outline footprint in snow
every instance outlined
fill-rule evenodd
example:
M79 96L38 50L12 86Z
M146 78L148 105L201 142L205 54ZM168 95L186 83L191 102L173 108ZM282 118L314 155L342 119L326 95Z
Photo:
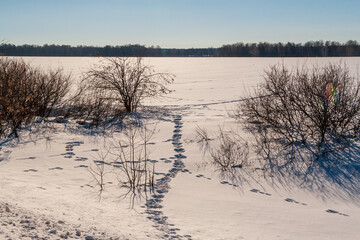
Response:
M67 152L62 154L60 155L76 155L72 152Z
M91 149L89 150L85 150L82 152L88 152L95 151L99 151L99 149Z
M337 214L342 216L346 216L349 217L349 215L339 212L335 210L329 209L327 209L326 212L328 213Z
M181 172L186 173L192 174L192 172L191 171L187 169L183 169L182 171L181 169Z
M174 151L178 153L182 153L186 151L182 148L175 148Z
M21 158L15 159L18 160L32 160L37 158L33 156L29 157Z
M302 203L290 198L286 198L285 201L292 203L303 205L307 206L305 205L308 205L306 203Z
M38 172L38 170L34 169L27 169L29 170L24 170L24 172Z
M59 167L56 167L52 168L47 169L49 170L63 170L63 168Z
M88 166L84 165L80 165L78 166L74 166L74 168L88 168Z
M230 183L227 181L222 181L219 183L226 185L233 186L234 187L238 187L238 185Z
M76 157L75 161L85 161L89 159L85 157Z
M271 196L271 194L269 193L264 192L257 189L251 189L250 191L254 193L257 193L262 194L267 196Z
M197 174L199 175L194 176L198 178L203 178L208 180L212 180L210 179L212 178L206 177L202 174Z
M183 159L188 158L186 156L180 153L178 154L176 154L175 157L177 159Z
M64 143L68 145L66 146L80 146L80 145L85 143L82 141L74 141L70 142L68 142Z
M97 165L103 165L101 164L108 165L112 165L110 163L100 160L94 160L94 163Z
M166 174L167 173L155 172L154 171L154 175L161 176L165 176Z

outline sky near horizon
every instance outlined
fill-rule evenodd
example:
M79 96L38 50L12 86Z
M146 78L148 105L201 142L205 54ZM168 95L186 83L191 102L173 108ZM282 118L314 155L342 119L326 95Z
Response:
M30 44L41 45L46 44L91 45L95 46L137 44L152 46L158 45L164 48L219 47L225 44L240 42L291 42L302 43L312 40L327 40L345 42L350 39L360 41L360 0L188 0L48 0L0 0L0 41L15 44Z

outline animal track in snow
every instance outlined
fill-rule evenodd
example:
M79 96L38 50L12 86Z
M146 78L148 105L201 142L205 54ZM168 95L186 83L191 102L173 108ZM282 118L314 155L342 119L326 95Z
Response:
M305 205L308 205L306 203L302 203L290 198L286 198L285 201L292 203L303 205L307 206Z
M38 172L38 170L34 169L26 169L28 170L24 170L24 172Z
M81 165L77 166L74 166L74 168L88 168L88 166L86 165Z
M343 216L345 216L349 217L349 215L339 212L335 210L329 209L327 209L326 212L329 213L335 214Z
M250 191L254 193L257 193L262 194L267 196L271 196L271 194L269 193L264 192L257 189L251 189Z
M234 187L238 187L238 185L230 183L231 182L226 181L222 181L219 183L226 185L228 185Z
M52 168L47 169L49 170L63 170L63 168L59 167L56 167Z
M206 177L202 174L197 174L199 175L194 176L198 178L203 178L208 180L212 180L210 179L212 178Z
M27 157L15 159L18 160L32 160L37 158L33 156L29 157ZM1 160L0 159L0 161L1 161Z

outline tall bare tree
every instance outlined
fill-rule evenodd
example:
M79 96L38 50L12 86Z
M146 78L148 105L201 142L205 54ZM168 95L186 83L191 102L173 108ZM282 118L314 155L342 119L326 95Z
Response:
M172 83L174 79L174 75L170 73L166 73L156 72L151 66L144 64L142 58L126 58L117 57L113 58L105 58L101 60L100 64L94 66L86 75L84 80L88 82L91 88L96 89L106 90L108 94L108 98L112 98L122 104L127 112L134 112L144 99L158 96L172 92L167 87L168 84Z

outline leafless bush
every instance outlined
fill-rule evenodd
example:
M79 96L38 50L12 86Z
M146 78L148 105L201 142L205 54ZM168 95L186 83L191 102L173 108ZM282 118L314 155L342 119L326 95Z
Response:
M173 82L173 75L169 73L163 73L155 72L151 66L146 65L142 62L142 58L126 58L116 57L114 58L104 58L99 65L97 65L87 73L84 81L87 81L92 89L105 90L108 98L113 98L114 102L120 103L125 108L127 112L134 112L141 103L143 99L169 93L171 91L165 86Z
M247 141L245 140L234 130L226 131L222 128L220 126L214 137L211 137L207 130L204 128L197 126L195 130L195 140L200 146L200 148L204 150L204 156L207 155L208 157L199 167L208 165L209 163L212 165L225 176L228 173L233 174L237 171L235 170L245 167L249 165L248 159L249 153L249 147ZM210 144L210 141L214 141L214 144Z
M89 121L91 126L99 127L102 124L106 124L113 120L122 120L125 111L120 107L116 104L114 102L113 98L109 98L107 94L103 90L99 89L89 89L76 95L78 96L71 101L71 106L67 115L73 117L77 119L82 119L84 122Z
M33 70L33 75L36 86L35 105L35 115L45 118L49 117L53 112L54 108L64 108L64 98L68 93L70 89L71 83L71 75L64 74L62 69L58 69L54 70L50 70L46 72L42 72L38 70Z
M117 157L114 163L120 165L118 176L119 181L127 185L132 192L139 191L142 189L146 191L149 187L150 191L154 187L155 181L154 176L155 164L149 162L149 147L148 149L149 142L153 136L155 129L149 130L146 125L140 126L129 125L123 132L123 136L125 140L120 140L116 147L112 150L112 154Z
M130 190L124 195L124 199L130 193L132 197L139 196L141 197L143 192L147 193L148 189L151 192L155 184L155 163L151 163L149 158L150 154L149 147L149 143L155 132L155 126L152 130L148 129L146 125L141 125L138 121L129 123L120 136L120 140L116 142L114 138L114 145L108 148L105 153L101 152L98 155L93 161L95 163L88 167L88 171L91 175L93 180L100 191L100 197L105 188L105 176L109 174L114 174L119 182L121 187L125 187ZM130 199L132 203L134 199Z
M248 143L238 134L233 131L226 133L223 129L219 128L218 134L216 138L218 141L218 147L214 148L210 148L210 155L211 163L219 170L224 173L229 172L233 172L237 168L242 168L248 165L248 161L249 151Z
M210 147L210 141L214 140L215 139L211 138L207 130L207 129L204 128L197 125L195 129L195 142L196 142L200 145L200 149L203 150L204 156L209 149Z
M209 136L208 131L204 128L200 127L197 125L195 130L196 138L195 136L195 141L198 143L204 142L208 142L208 141L212 140Z
M33 111L32 107L33 103L32 100L35 93L34 84L32 84L29 72L30 72L28 66L22 61L18 61L7 59L0 59L0 100L2 127L3 134L9 134L8 129L17 137L17 128L24 122L29 122L34 117L32 111Z
M100 195L105 188L105 182L104 178L107 172L105 170L105 165L109 164L107 161L107 157L109 153L110 152L106 152L106 154L103 154L101 151L98 155L98 159L96 160L94 160L94 166L89 166L88 169L89 173L92 175L93 179L96 183L96 184L100 189Z
M70 76L63 75L61 70L43 72L37 69L33 68L28 64L21 60L2 58L0 61L0 106L1 128L1 135L14 134L15 138L18 136L17 129L23 124L31 123L36 116L43 117L48 117L55 106L61 102L68 91L70 86Z
M276 165L284 165L299 160L307 164L311 164L313 160L319 160L327 155L347 147L352 140L358 135L360 115L360 87L349 74L349 70L339 64L329 64L323 67L301 68L291 71L282 66L272 66L265 76L265 80L254 93L253 95L239 104L240 116L244 118L248 128L255 136L258 152L268 160L267 164L271 168L277 155L282 154L284 161L280 163L278 157Z

